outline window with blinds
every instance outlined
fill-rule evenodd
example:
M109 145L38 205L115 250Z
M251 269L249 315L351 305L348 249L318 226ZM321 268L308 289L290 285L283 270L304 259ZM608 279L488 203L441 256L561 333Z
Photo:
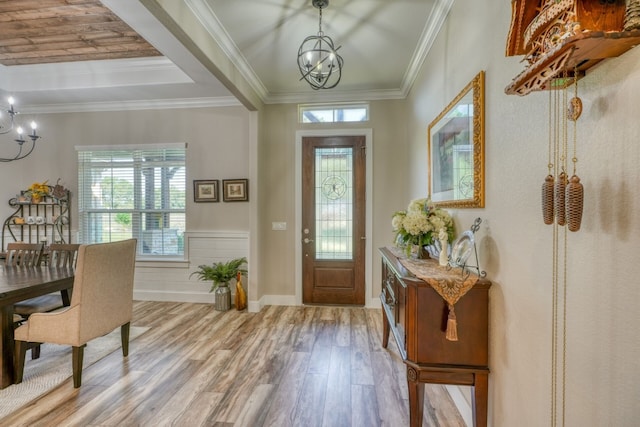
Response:
M134 238L138 239L138 255L155 257L184 255L184 243L186 190L186 144L181 144L139 146L78 147L79 227L79 241L83 243L100 243Z

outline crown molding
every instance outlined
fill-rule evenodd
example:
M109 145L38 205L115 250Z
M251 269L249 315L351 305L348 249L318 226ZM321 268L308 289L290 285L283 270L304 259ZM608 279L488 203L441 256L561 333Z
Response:
M407 95L396 89L385 90L367 91L363 90L357 91L340 91L334 92L330 91L316 92L306 92L286 93L269 95L263 103L268 104L307 103L338 102L350 102L362 100L372 101L377 100L404 99Z
M238 106L243 106L235 97L225 97L170 99L143 100L129 101L105 102L98 102L63 104L33 105L27 108L21 108L21 113L31 114L54 113L100 112L115 111L121 111L174 109L195 108L225 107Z
M193 83L192 79L166 57L123 59L44 64L24 65L8 67L0 65L0 74L3 90L16 93L24 91L79 89L103 88L142 85Z
M269 93L240 50L234 42L207 2L200 0L185 0L185 4L190 8L206 30L213 38L257 95L263 103Z
M422 34L413 55L402 82L401 86L401 90L405 97L408 95L431 48L440 31L455 0L436 0L435 4L428 19Z

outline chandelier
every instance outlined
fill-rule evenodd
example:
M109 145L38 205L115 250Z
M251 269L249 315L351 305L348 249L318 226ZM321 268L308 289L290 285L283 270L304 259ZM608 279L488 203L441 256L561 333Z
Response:
M21 125L17 124L15 119L19 112L14 109L14 100L12 96L8 98L9 107L0 114L0 135L6 135L14 131L16 132L14 142L17 143L17 152L14 157L0 157L0 162L9 162L22 159L28 156L34 150L37 140L41 137L36 133L37 125L33 120L30 125L31 132L25 135L25 130ZM9 116L5 118L3 113L5 113ZM26 141L28 145L24 145Z
M329 5L329 0L312 0L312 5L319 10L319 30L317 35L308 36L301 45L298 52L298 66L302 76L300 80L305 79L311 86L314 90L334 88L340 82L343 63L343 59L337 52L342 46L335 48L333 41L330 37L325 35L322 30L322 10Z

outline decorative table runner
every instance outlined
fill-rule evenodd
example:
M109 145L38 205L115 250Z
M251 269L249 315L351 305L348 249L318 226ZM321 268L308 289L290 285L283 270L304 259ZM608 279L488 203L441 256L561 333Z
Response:
M457 330L457 323L454 308L454 304L472 288L479 279L477 274L471 273L462 275L456 274L439 265L438 261L434 259L415 259L407 258L403 251L397 248L390 248L397 257L403 266L413 274L427 283L448 303L449 312L446 333L446 339L452 341L458 341Z

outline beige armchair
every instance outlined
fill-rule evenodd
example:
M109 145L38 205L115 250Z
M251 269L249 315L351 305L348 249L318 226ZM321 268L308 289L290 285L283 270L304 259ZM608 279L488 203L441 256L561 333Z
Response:
M136 239L116 242L86 245L81 245L79 249L72 296L70 306L56 312L32 314L27 322L15 330L16 350L16 383L22 382L26 351L29 347L45 342L72 346L74 388L80 388L84 347L89 340L108 334L120 325L123 356L128 356L129 330L132 313L133 287L136 249Z

